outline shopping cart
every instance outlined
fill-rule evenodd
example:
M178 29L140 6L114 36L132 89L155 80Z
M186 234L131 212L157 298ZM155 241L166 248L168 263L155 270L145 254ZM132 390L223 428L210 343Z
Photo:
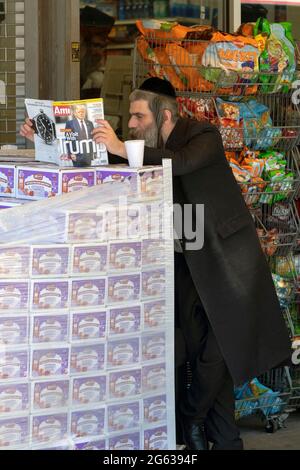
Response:
M254 397L241 399L235 401L235 416L237 420L250 415L258 415L265 424L265 431L269 433L274 433L279 429L285 427L287 419L289 415L288 407L291 394L289 376L289 371L288 367L282 367L284 368L273 369L258 378L259 382L266 387L271 388L272 393L267 392Z
M300 409L300 365L295 365L290 368L290 380L291 394L288 405L290 410L290 411L294 411Z

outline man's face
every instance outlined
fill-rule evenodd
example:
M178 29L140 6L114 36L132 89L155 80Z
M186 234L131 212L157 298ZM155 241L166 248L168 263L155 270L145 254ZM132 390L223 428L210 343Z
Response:
M130 116L128 125L129 129L129 139L141 139L145 140L145 145L149 147L157 147L158 129L153 114L150 110L148 104L147 100L139 100L131 102L129 110Z
M84 120L86 116L86 111L85 107L81 106L77 106L74 110L74 113L75 117L81 120Z

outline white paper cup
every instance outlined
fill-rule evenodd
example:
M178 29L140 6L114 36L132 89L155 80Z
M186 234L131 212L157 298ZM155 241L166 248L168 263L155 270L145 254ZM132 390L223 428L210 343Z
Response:
M144 149L145 141L143 140L128 140L124 142L128 159L129 166L134 168L141 167L143 166L144 154Z

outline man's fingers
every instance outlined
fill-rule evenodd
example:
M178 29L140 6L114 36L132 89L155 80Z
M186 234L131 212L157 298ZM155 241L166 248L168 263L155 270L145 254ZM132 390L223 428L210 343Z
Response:
M107 120L101 119L97 119L96 121L98 125L107 129L111 129L111 127ZM97 128L94 130L98 129L100 128Z
M27 117L25 120L26 125L28 125L31 129L33 126L33 122Z

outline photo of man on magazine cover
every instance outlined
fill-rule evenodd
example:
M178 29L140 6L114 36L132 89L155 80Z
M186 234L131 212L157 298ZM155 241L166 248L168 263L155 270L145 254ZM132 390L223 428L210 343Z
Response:
M76 140L79 142L83 141L80 150L82 150L82 153L72 153L72 144L70 147L69 154L73 162L73 166L78 167L83 166L90 165L93 159L94 155L92 143L92 135L91 133L94 128L93 122L87 119L87 109L85 104L75 104L71 106L72 115L72 119L66 122L66 126L64 130L66 138L66 140Z

